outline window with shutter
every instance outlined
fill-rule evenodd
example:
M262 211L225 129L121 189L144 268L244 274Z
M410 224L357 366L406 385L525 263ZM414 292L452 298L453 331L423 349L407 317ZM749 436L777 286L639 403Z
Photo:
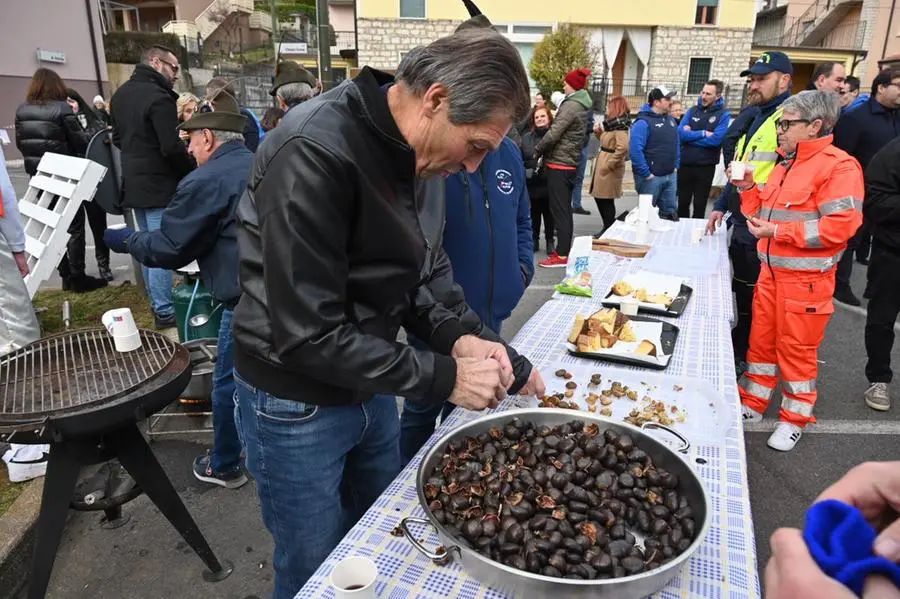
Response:
M717 21L717 17L719 0L697 0L697 3L695 17L695 25L716 25Z

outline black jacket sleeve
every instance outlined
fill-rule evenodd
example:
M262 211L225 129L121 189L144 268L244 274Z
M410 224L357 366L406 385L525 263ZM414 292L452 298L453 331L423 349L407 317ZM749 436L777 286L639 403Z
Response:
M347 254L348 234L346 228L335 224L350 222L353 218L355 196L347 176L355 170L316 141L301 136L279 150L267 165L268 176L262 178L255 191L259 220L262 256L269 312L276 316L272 331L272 343L276 356L285 367L298 370L334 385L370 392L447 399L452 392L456 377L456 361L451 357L417 349L364 332L346 316L346 292L350 268ZM416 308L422 316L431 313L425 297ZM422 325L418 330L429 340L437 333Z
M513 367L515 381L509 390L509 394L515 394L525 385L531 373L532 365L526 357L520 355L497 334L492 330L484 326L480 318L466 303L463 288L454 281L451 262L442 247L438 246L437 252L427 284L432 294L443 306L457 315L465 333L475 335L482 339L504 345Z
M176 106L168 97L154 102L149 109L149 118L156 135L162 155L166 158L179 178L183 177L192 171L196 165L179 136L177 131L178 121Z
M895 229L900 228L900 139L895 139L884 147L874 156L865 172L866 188L866 195L863 205L864 218L876 227L882 226L888 229Z
M734 159L737 149L736 147L739 140L748 130L759 111L758 107L752 106L748 106L737 115L732 121L723 139L722 148L723 161L726 169Z

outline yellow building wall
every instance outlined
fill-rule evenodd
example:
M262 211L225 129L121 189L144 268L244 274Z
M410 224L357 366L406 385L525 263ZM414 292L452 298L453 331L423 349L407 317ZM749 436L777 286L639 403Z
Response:
M635 26L694 26L697 0L628 0L623 2L610 0L558 0L549 4L542 0L479 0L475 3L491 21L521 23L528 22L547 23L552 21L602 26L626 25ZM755 21L755 2L751 0L720 0L717 26L721 28L753 28ZM357 18L399 18L400 0L357 0ZM427 19L464 20L468 15L460 0L425 0L425 14Z

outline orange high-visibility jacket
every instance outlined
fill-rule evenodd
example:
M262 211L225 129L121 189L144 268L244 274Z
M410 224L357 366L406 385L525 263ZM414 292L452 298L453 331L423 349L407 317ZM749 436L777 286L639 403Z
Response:
M862 224L862 200L864 196L863 172L857 160L842 150L832 145L832 135L800 142L794 160L786 160L777 165L769 176L764 188L754 187L741 194L741 210L748 217L753 216L777 224L775 237L759 239L757 249L760 261L774 270L827 272L837 264L846 248L847 242Z

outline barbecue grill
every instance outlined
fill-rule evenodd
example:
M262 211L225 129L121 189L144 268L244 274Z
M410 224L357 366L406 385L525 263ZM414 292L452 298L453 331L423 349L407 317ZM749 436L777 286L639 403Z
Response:
M231 573L232 565L218 561L137 427L137 423L174 401L189 382L191 374L189 351L159 333L140 330L142 346L133 352L119 353L104 328L68 332L48 337L0 358L0 440L27 444L50 443L50 451L37 529L28 599L44 598L65 522L70 500L82 466L117 459L210 569L203 576L209 581L222 580Z

